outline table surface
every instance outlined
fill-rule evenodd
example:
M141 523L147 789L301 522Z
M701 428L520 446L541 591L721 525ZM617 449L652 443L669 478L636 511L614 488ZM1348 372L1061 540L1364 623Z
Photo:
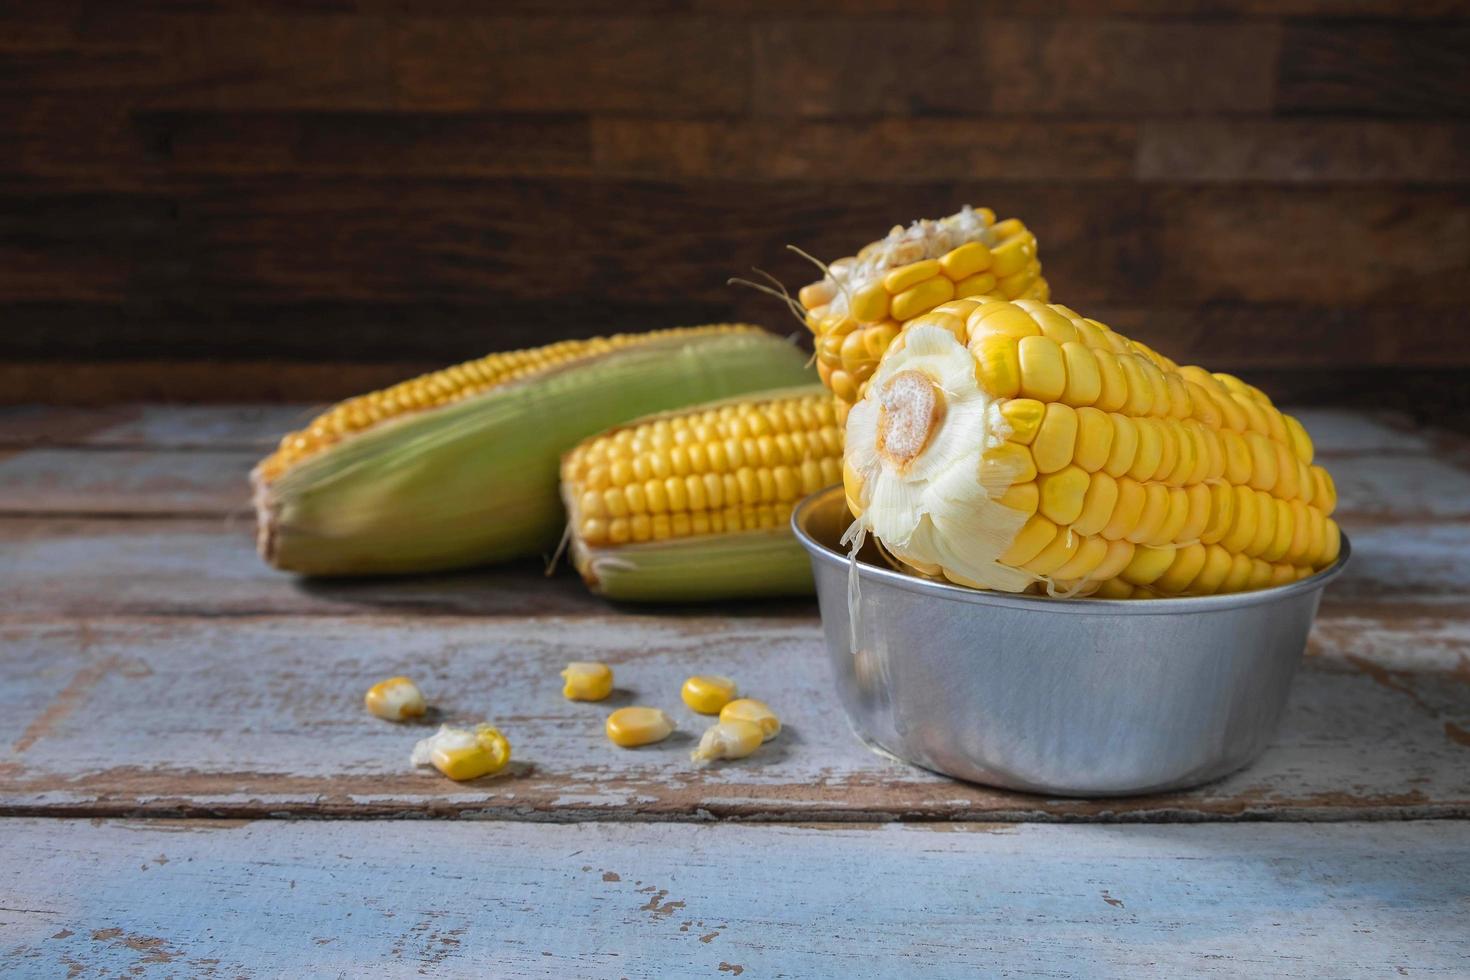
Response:
M815 606L809 600L677 608L616 607L586 594L570 572L545 577L539 563L415 579L303 582L265 568L254 555L245 473L282 432L309 414L303 406L0 408L0 881L0 972L7 976L176 975L696 976L1111 975L1165 976L1470 975L1470 441L1393 417L1310 409L1299 412L1336 478L1355 560L1326 596L1278 738L1254 767L1197 790L1117 800L1049 799L959 783L872 754L852 736L830 692ZM730 674L784 716L784 734L749 760L701 771L689 767L690 733L639 751L614 750L601 735L607 706L646 701L674 708L686 733L702 725L677 702L677 684L696 669ZM458 785L408 765L409 747L427 728L384 724L361 711L361 691L395 672L414 675L446 721L496 720L515 744L516 760L500 777ZM620 687L602 706L562 700L557 670L574 658L613 663Z

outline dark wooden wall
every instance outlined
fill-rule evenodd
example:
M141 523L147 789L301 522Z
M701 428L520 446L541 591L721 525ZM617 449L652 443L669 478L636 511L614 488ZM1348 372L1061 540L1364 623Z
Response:
M775 303L726 286L726 277L758 265L797 286L810 276L785 243L835 258L901 220L943 214L968 201L1024 218L1037 232L1056 298L1185 358L1250 372L1294 397L1362 397L1362 391L1463 393L1470 348L1470 3L1370 0L1076 0L1061 14L1026 0L972 6L943 0L856 0L832 5L782 0L397 0L73 2L6 2L0 15L0 367L5 398L325 398L483 351L575 335L738 317L794 327Z

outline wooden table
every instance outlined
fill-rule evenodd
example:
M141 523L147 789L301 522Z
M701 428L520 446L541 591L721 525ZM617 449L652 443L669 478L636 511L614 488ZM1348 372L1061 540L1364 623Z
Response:
M7 976L463 975L468 976L1168 976L1470 976L1470 442L1395 419L1312 409L1301 413L1337 478L1355 562L1326 597L1276 745L1251 769L1194 791L1107 801L1045 799L954 782L874 755L853 738L829 689L814 605L804 601L681 609L616 608L587 595L568 572L546 579L537 564L414 580L306 583L266 569L253 554L245 470L306 410L293 407L58 409L0 409L0 972ZM606 659L618 672L615 702L675 706L687 732L700 726L677 702L677 684L697 668L728 673L781 712L787 730L753 759L700 773L688 766L689 734L641 751L614 750L601 735L606 706L564 702L556 671L569 659ZM416 676L446 720L496 719L516 746L508 775L459 786L408 764L409 747L426 729L384 724L361 711L360 694L373 681L401 671Z

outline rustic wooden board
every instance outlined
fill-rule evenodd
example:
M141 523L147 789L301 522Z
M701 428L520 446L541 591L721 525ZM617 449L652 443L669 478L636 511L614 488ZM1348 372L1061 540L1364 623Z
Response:
M228 516L251 520L249 471L266 452L256 449L200 449L186 452L122 448L102 454L85 448L42 446L0 457L0 515L49 514ZM1351 531L1354 520L1460 520L1470 517L1470 473L1447 458L1394 451L1323 458L1332 471L1340 495L1336 519Z
M18 447L53 446L85 446L101 448L144 448L177 450L246 449L263 453L272 450L286 431L299 427L312 418L318 407L298 404L196 405L118 404L90 408L33 404L0 407L0 450ZM1354 425L1353 416L1344 416L1344 424Z
M393 578L307 580L273 570L256 557L250 518L179 518L0 517L0 593L5 596L2 615L37 617L121 615L372 615L385 612L415 612L487 616L604 613L613 607L588 593L564 563L547 583L544 564L537 559L464 572ZM1431 607L1470 609L1464 586L1470 579L1470 522L1407 524L1361 523L1352 527L1353 561L1324 598L1323 617L1335 617L1370 604L1374 616L1391 618L1424 614ZM732 616L754 610L809 610L809 603L731 603L718 608Z
M0 440L25 449L0 456L0 514L137 514L189 516L235 516L250 520L249 472L270 446L276 433L310 412L296 406L258 416L228 406L217 414L200 407L169 421L146 413L130 422L113 421L112 410L69 410L56 415L13 413ZM1459 520L1470 516L1470 473L1435 455L1433 437L1405 430L1393 415L1380 419L1346 411L1305 410L1302 416L1322 444L1322 460L1332 468L1341 498L1338 519L1350 528L1353 519ZM47 438L47 430L70 427L74 435L61 439ZM105 445L110 450L101 458L87 444ZM1444 435L1460 448L1464 440Z
M799 827L282 822L116 822L5 820L7 908L0 909L0 966L9 977L104 975L179 976L331 975L663 978L670 976L842 977L1105 976L1165 977L1463 976L1470 948L1464 925L1470 870L1470 824L1436 822L1395 825L1126 827L953 825L822 828Z
M451 617L287 617L8 619L0 621L0 652L8 666L0 694L0 811L25 814L408 815L469 813L503 818L576 819L1152 819L1331 818L1470 815L1470 624L1464 614L1338 621L1318 633L1275 746L1256 766L1203 789L1148 798L1102 801L1049 800L958 784L873 754L853 737L832 692L817 622L808 611L783 618L700 614L537 616L487 619ZM430 727L392 725L366 715L359 699L371 682L405 671L415 676L448 721L496 720L516 747L516 761L503 777L461 785L408 767L407 752ZM781 737L748 761L702 772L689 767L687 754L706 721L685 710L676 694L684 676L701 671L727 673L778 710L788 726ZM678 718L684 733L639 752L613 748L601 733L608 708L635 703L662 705ZM572 659L601 659L615 665L619 691L605 704L576 704L562 699L557 671ZM1384 664L1377 656L1420 643L1436 646L1417 663Z

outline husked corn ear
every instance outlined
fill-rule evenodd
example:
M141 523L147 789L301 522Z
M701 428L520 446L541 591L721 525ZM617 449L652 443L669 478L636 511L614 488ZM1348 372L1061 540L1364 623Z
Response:
M764 703L754 699L744 698L731 701L720 709L719 718L722 722L741 721L754 723L761 729L764 740L769 741L781 732L781 723L777 715Z
M950 305L959 327L923 318L910 324L889 349L868 393L848 417L844 466L845 492L863 530L875 534L889 553L921 572L973 587L1127 598L1234 592L1297 580L1334 563L1341 537L1331 515L1337 499L1331 476L1313 461L1312 441L1298 421L1277 411L1265 394L1235 377L1176 363L1063 306L983 298Z
M577 701L600 701L608 697L613 689L614 681L613 671L608 665L598 662L571 662L560 672L564 682L563 694L566 699Z
M480 724L472 730L442 726L436 734L417 743L411 755L411 763L416 766L431 765L451 780L462 781L496 773L505 767L511 756L510 744L496 728L488 724Z
M642 419L586 440L568 453L563 461L561 491L569 516L570 552L574 563L593 591L618 599L665 601L808 593L812 588L810 563L787 526L792 509L803 497L841 479L841 434L831 397L817 384L743 396Z
M698 675L687 678L681 688L681 698L690 709L700 714L717 715L729 703L737 697L738 691L736 683L728 677L712 675Z
M673 719L660 709L638 706L624 708L614 711L606 720L605 728L608 739L616 745L628 748L637 747L658 742L668 737L678 727Z
M289 436L252 472L258 521L257 547L268 562L285 570L314 575L385 574L437 570L542 553L554 546L564 523L555 483L561 454L596 431L649 413L777 385L794 385L811 379L799 350L754 326L726 324L557 343L544 348L492 355L343 402Z
M365 694L365 706L370 713L386 720L399 721L423 716L427 710L425 699L419 687L407 676L398 676L380 682L372 686Z
M735 719L728 721L722 720L709 727L703 734L696 748L691 754L691 759L696 765L703 766L719 760L733 760L747 757L754 753L765 740L761 727L757 723Z
M910 320L934 312L941 323L953 320L946 303L979 296L1046 301L1050 290L1041 272L1035 236L1016 218L997 222L992 210L967 208L939 221L920 220L907 227L895 226L886 237L863 247L856 256L837 260L827 267L827 276L801 289L799 300L815 338L819 375L838 397L843 412L862 395L884 351Z

